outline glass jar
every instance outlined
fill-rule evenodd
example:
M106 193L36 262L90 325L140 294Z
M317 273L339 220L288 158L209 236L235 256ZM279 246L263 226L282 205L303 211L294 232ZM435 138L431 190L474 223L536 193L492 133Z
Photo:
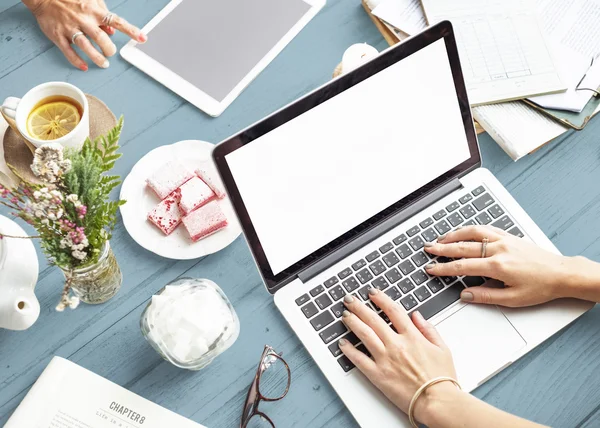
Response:
M238 337L240 329L239 319L231 303L218 285L208 279L181 278L170 283L153 296L141 316L140 325L144 337L157 352L167 361L178 367L190 370L199 370L211 363L213 359L231 346Z
M61 268L66 278L71 278L71 288L74 294L83 302L90 304L99 304L104 303L110 299L117 293L121 286L122 282L122 274L114 253L110 247L110 243L106 241L98 261L92 265L76 269L69 269Z

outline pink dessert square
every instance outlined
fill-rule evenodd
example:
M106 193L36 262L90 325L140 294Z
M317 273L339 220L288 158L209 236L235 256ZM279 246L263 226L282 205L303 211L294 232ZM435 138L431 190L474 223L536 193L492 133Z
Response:
M215 194L206 183L199 178L195 176L180 187L181 194L181 198L179 203L179 207L183 215L187 215L189 213L215 199L216 195Z
M217 201L212 201L202 207L192 212L183 218L183 223L190 235L191 239L195 242L212 234L226 227L228 223L225 215L222 211Z
M213 171L211 167L207 166L202 166L195 171L196 175L202 179L211 189L216 195L218 199L223 199L226 195L221 182L216 172Z
M182 221L182 216L178 205L181 197L180 189L176 189L173 193L159 203L148 215L148 219L166 235L170 235Z
M164 199L172 193L176 189L192 178L195 175L177 161L169 161L146 180L147 185L157 194L160 199Z

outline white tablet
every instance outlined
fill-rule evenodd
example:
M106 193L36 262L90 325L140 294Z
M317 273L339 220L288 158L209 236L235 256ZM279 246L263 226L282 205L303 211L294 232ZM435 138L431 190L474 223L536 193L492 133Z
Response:
M325 0L173 0L142 29L148 36L148 41L143 44L131 41L121 49L121 54L126 60L146 73L211 116L219 116L253 79L267 66L316 14L325 5Z

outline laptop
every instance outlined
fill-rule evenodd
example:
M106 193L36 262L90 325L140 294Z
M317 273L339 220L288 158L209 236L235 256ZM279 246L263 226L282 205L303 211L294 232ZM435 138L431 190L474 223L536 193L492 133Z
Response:
M483 168L452 26L446 20L387 50L359 68L319 88L216 146L212 153L266 287L280 311L361 427L409 427L408 419L365 378L340 351L337 343L343 336L360 349L367 350L341 321L344 294L352 293L373 309L366 292L373 285L384 292L410 313L416 310L436 326L453 353L459 382L469 392L589 310L594 304L575 300L561 300L530 308L516 309L462 303L458 297L465 286L502 286L483 277L431 277L423 267L436 258L423 251L424 243L461 226L480 224L495 226L556 253L557 249L490 171Z

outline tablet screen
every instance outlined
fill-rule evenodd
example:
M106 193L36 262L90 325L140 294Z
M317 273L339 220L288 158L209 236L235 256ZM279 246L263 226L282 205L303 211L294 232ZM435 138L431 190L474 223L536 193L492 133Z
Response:
M149 33L148 42L137 45L137 48L216 100L221 102L310 9L310 5L302 0L184 0Z

